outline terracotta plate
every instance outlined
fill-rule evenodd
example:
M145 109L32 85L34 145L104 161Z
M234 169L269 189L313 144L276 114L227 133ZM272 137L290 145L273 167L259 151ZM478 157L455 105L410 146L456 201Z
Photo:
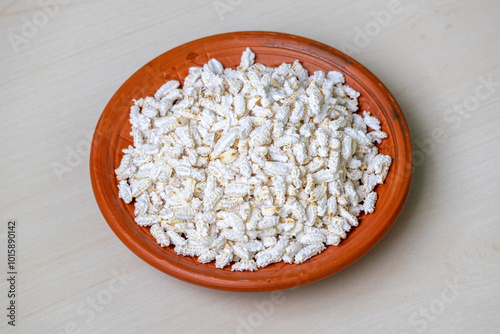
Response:
M93 139L90 158L90 170L93 189L98 204L104 217L114 232L128 248L145 261L159 270L184 281L211 288L236 291L263 291L283 289L306 284L329 276L348 266L365 254L385 235L400 213L408 194L412 176L412 150L410 133L404 117L398 105L388 90L371 72L350 57L331 47L309 39L280 33L264 32L236 32L207 37L184 44L161 55L141 68L125 82L113 96L104 110L97 125ZM243 51L248 45L256 55L256 61L269 66L277 66L284 62L290 63L298 59L309 72L337 70L345 74L347 84L361 93L359 110L368 110L381 120L382 129L390 135L379 147L381 152L390 156L394 159L385 184L377 187L379 197L374 214L360 216L360 223L338 247L328 247L323 253L300 265L278 263L254 272L231 272L229 266L223 270L215 268L214 263L200 264L194 258L177 255L172 248L161 248L149 233L149 229L138 226L134 221L133 204L125 204L119 197L114 171L119 165L123 154L122 150L133 143L130 133L129 114L132 99L150 96L167 80L175 79L182 81L188 73L189 67L202 65L212 58L217 58L226 67L234 67L238 65Z

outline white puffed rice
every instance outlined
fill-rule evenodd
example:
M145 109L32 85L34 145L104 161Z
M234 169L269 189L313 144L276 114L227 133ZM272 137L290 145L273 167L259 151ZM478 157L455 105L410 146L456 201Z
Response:
M359 93L345 84L344 74L336 71L326 73L319 71L310 76L298 61L272 68L254 62L255 54L247 47L237 69L225 69L217 59L211 59L204 67L191 67L182 87L178 81L167 81L153 96L135 100L130 112L134 145L125 149L121 164L116 170L120 198L129 204L135 199L135 221L142 226L151 226L150 232L161 247L175 246L174 250L182 256L197 256L200 263L215 261L217 269L232 265L232 270L255 270L276 262L301 263L322 252L329 245L337 246L358 223L359 213L373 213L378 196L374 191L375 186L384 182L392 160L389 156L380 154L374 143L380 143L388 135L381 130L380 121L365 110L362 116L357 114Z

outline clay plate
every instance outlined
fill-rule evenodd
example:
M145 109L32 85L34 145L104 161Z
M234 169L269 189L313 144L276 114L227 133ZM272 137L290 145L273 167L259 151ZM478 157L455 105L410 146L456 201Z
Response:
M202 38L177 47L159 56L141 68L124 83L109 101L100 118L93 137L90 159L91 180L96 200L104 217L113 231L128 248L149 264L170 275L187 282L211 288L235 291L267 291L289 288L313 282L333 274L350 265L370 250L387 232L398 216L408 195L413 171L411 137L404 116L395 100L383 84L368 70L350 57L327 45L305 38L286 34L269 32L235 32ZM347 84L361 93L360 110L368 110L381 120L382 130L390 135L379 147L381 153L390 155L394 160L385 183L376 187L379 197L374 214L360 216L360 223L338 247L329 247L321 254L300 265L280 263L274 264L254 272L231 272L230 266L222 270L216 269L214 263L200 265L195 258L179 256L174 252L173 247L161 248L150 234L148 228L138 226L134 221L134 204L125 204L119 197L114 171L119 165L123 154L122 150L133 143L130 133L129 110L133 99L150 96L167 80L184 80L190 66L199 66L216 57L226 67L238 66L243 49L250 46L256 55L256 62L271 66L277 66L284 62L292 63L297 58L309 72L337 70L345 74Z

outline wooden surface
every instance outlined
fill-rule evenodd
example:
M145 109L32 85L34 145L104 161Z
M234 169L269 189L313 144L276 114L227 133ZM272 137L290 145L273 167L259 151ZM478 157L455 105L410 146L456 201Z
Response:
M496 215L499 204L498 156L500 91L500 4L495 1L401 1L399 6L392 6L390 1L319 1L307 2L218 0L214 1L62 1L44 16L39 1L2 1L0 5L0 80L2 147L0 206L1 231L0 236L0 303L3 310L0 332L30 333L236 333L342 333L365 332L396 333L496 333L500 324L500 226ZM195 286L165 275L139 259L122 244L105 222L92 195L88 164L91 134L106 103L125 80L148 61L177 45L208 35L239 30L265 30L298 34L344 50L378 76L395 96L409 122L415 144L415 173L409 199L399 219L383 240L363 258L346 269L322 281L279 293L238 293L218 291ZM6 239L8 219L17 220L17 317L15 330L7 325Z

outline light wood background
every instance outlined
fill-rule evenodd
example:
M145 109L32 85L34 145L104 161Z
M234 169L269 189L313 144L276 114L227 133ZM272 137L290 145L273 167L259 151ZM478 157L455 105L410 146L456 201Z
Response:
M499 210L500 70L500 3L496 1L378 1L257 1L226 0L146 1L48 0L40 2L0 0L0 95L1 105L0 270L0 332L37 333L443 333L498 333L500 322L500 233ZM140 67L158 55L178 45L208 35L239 30L268 30L302 35L344 50L375 73L394 94L409 121L415 145L415 173L409 200L393 228L371 252L342 272L316 283L280 293L235 293L212 290L184 283L150 267L127 249L109 229L95 202L90 183L88 162L90 137L104 106L122 83ZM8 219L17 219L18 283L16 328L7 325L6 241Z

